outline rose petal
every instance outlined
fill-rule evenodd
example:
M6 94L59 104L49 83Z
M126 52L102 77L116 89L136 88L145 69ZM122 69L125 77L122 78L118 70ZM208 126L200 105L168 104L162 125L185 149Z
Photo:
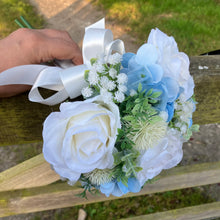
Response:
M59 164L62 165L63 163L63 159L61 155L63 140L65 133L66 128L68 121L67 119L63 119L59 113L58 112L54 112L49 115L44 122L43 131L43 141L44 139L43 147L43 151L44 157L50 164L55 165Z

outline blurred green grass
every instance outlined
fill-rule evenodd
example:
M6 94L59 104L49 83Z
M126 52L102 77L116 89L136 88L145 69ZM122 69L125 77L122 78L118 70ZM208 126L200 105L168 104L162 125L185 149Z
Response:
M13 21L17 18L22 15L23 16L29 21L29 23L33 25L34 27L39 28L43 27L44 23L44 22L43 18L39 15L37 13L34 7L30 5L28 1L26 0L0 0L0 39L7 36L8 35L13 31L19 28L19 26Z
M219 40L220 32L220 0L165 0L163 1L157 0L94 0L92 1L106 11L108 18L115 20L120 23L130 34L136 37L137 41L140 45L146 41L151 29L157 27L162 31L169 35L173 36L177 42L180 50L185 52L189 55L198 55L213 50L220 49L220 38Z

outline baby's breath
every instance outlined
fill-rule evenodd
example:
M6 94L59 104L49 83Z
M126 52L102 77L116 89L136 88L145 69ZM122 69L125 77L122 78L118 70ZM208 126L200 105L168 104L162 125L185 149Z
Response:
M119 91L118 90L115 94L115 98L114 96L115 99L118 103L122 103L124 101L125 97L124 93Z
M110 68L109 70L109 74L112 79L115 79L117 75L117 71L113 68Z
M117 77L117 82L120 84L126 84L128 80L128 78L126 74L124 73L120 73Z
M90 87L86 87L82 89L82 94L84 98L88 98L92 96L93 92L93 91Z
M84 88L82 91L84 97L87 98L91 96L97 95L99 94L105 97L105 99L104 99L106 103L112 103L110 102L120 103L124 101L125 97L125 93L127 90L126 84L128 79L127 80L127 75L123 73L120 73L121 63L121 55L117 53L114 54L109 56L107 63L103 57L99 57L94 59L91 59L91 66L90 70L86 70L85 73L85 79L89 84L88 89Z
M114 65L115 65L121 62L122 58L122 56L118 53L117 53L110 55L108 58L108 63Z

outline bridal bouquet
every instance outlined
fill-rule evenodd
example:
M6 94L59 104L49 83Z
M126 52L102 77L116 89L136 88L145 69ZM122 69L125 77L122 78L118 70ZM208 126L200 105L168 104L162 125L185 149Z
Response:
M145 183L151 180L164 169L169 169L175 166L181 161L183 155L182 144L189 139L193 131L198 131L198 125L192 125L192 115L195 110L194 87L194 81L189 72L189 59L187 55L179 51L176 43L173 37L169 37L158 29L152 29L146 44L143 44L136 53L122 53L100 54L90 59L90 63L84 74L85 85L82 91L84 101L64 102L60 105L60 112L53 112L45 119L43 130L43 153L45 158L52 166L55 171L63 180L67 180L70 185L74 185L79 180L85 190L81 195L85 196L86 191L100 190L105 195L121 196L129 192L138 193Z

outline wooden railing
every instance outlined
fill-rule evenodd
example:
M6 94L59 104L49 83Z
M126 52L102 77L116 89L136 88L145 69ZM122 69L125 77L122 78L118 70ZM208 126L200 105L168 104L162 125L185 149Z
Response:
M45 161L42 154L40 154L18 165L0 173L0 217L17 214L34 212L46 210L73 206L82 204L93 203L108 200L118 199L118 197L111 196L107 198L103 195L88 195L88 200L74 196L82 191L77 184L73 187L69 186L65 183L59 181L59 177L55 172L50 169L50 165ZM51 107L29 102L27 99L27 93L16 97L4 99L0 99L0 145L7 147L7 145L42 141L41 133L43 121L50 112L58 109L58 106ZM193 117L194 122L199 124L216 123L220 123L220 56L200 56L198 57L191 57L190 73L193 75L196 86L195 91L196 98L198 102L197 109ZM220 160L219 162L207 163L190 166L181 166L168 170L162 172L159 176L159 180L152 184L148 184L138 193L134 194L130 193L122 197L128 197L173 190L218 183L220 182ZM153 214L131 218L139 220L142 219L200 219L220 216L220 202L213 203ZM207 68L200 68L205 66Z

